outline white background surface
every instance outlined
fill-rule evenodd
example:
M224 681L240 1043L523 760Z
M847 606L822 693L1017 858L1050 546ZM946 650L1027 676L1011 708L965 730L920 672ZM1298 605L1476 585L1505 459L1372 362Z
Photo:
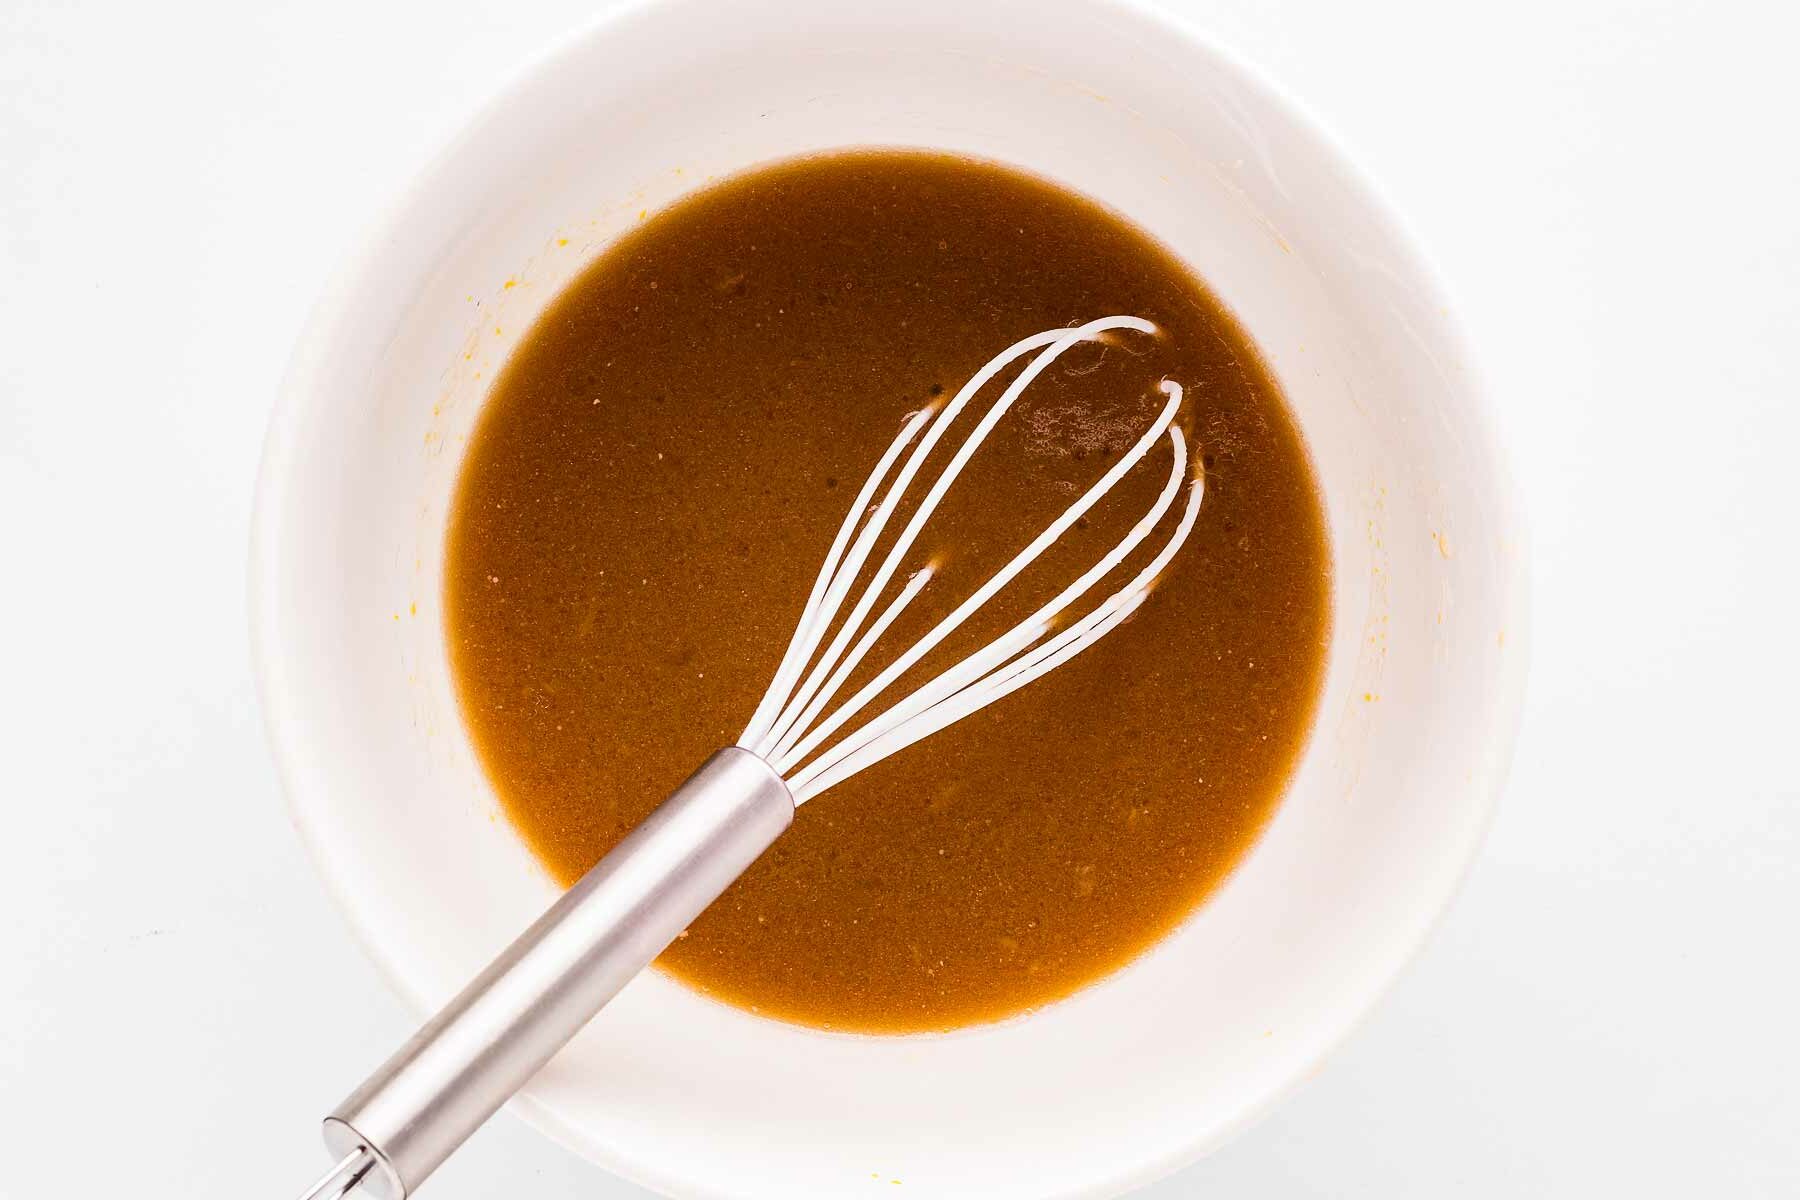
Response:
M1488 362L1533 520L1536 588L1533 678L1516 768L1489 846L1445 925L1387 1001L1311 1085L1243 1139L1142 1196L1375 1197L1795 1196L1800 1183L1800 787L1793 744L1800 731L1800 139L1799 21L1791 4L1546 0L1477 8L1402 0L1215 0L1178 6L1280 79L1345 139L1438 259ZM250 682L243 592L249 510L260 439L285 356L314 293L376 207L516 62L597 9L574 0L107 4L5 0L0 12L0 737L6 774L0 840L0 1194L182 1197L295 1193L323 1167L316 1118L411 1029L313 880L281 805ZM643 1197L502 1115L431 1183L428 1197Z

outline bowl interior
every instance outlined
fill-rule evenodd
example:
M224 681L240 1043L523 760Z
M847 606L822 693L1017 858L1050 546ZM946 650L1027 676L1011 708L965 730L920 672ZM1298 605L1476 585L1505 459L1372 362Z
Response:
M942 1036L883 1039L806 1032L714 1004L653 973L638 980L534 1082L519 1107L555 1135L622 1173L679 1196L891 1195L895 1178L913 1195L1060 1196L1111 1194L1216 1146L1306 1073L1391 979L1447 900L1482 833L1510 743L1523 650L1517 522L1462 343L1428 274L1343 160L1294 109L1230 58L1132 8L1075 0L1021 9L963 2L694 4L680 0L630 12L573 40L513 84L425 173L323 303L297 353L268 447L253 569L259 665L275 744L301 832L370 951L420 1011L446 998L548 902L554 890L506 825L461 728L441 639L439 583L445 517L461 453L489 382L533 317L597 251L638 219L710 179L769 159L844 145L918 145L994 158L1071 185L1147 228L1206 277L1260 343L1305 431L1327 499L1337 582L1330 676L1309 751L1270 830L1221 892L1152 953L1103 983L1024 1019Z

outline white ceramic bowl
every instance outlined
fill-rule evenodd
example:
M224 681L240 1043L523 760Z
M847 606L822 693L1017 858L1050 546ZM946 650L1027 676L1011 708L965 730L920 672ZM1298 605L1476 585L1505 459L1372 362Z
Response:
M1024 1019L944 1036L881 1039L808 1032L717 1005L652 972L634 983L514 1104L523 1116L595 1161L663 1192L684 1197L1110 1196L1195 1158L1241 1129L1311 1071L1395 976L1446 904L1483 834L1511 747L1524 664L1522 532L1468 348L1428 267L1354 168L1295 105L1232 56L1146 10L1093 0L1018 5L964 0L752 0L728 5L672 0L631 10L577 36L529 69L471 121L407 192L321 303L296 352L267 445L253 551L253 619L263 701L297 826L366 948L421 1015L447 997L550 900L554 890L502 818L459 723L441 637L439 583L445 516L462 449L496 368L558 289L620 231L708 179L774 158L836 146L916 145L989 156L1064 182L1124 213L1189 261L1233 308L1264 350L1305 430L1327 498L1336 573L1335 632L1327 690L1304 762L1272 826L1225 887L1168 940L1119 975Z

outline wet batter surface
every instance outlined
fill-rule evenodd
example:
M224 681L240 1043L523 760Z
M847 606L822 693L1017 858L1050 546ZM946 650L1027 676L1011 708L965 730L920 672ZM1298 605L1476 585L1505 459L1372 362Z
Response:
M510 819L552 874L571 883L716 748L735 742L765 689L846 508L907 414L948 399L987 359L1023 335L1118 313L1147 317L1162 331L1076 348L1033 385L976 455L907 563L940 571L884 641L890 659L1022 548L1150 424L1165 376L1188 389L1180 423L1204 465L1207 491L1193 535L1136 616L1068 665L802 806L792 829L661 958L660 966L712 996L781 1019L868 1033L932 1030L1001 1018L1064 996L1126 963L1185 918L1244 855L1276 805L1312 721L1328 637L1329 567L1321 506L1298 431L1244 333L1190 271L1121 219L1070 193L1004 168L927 154L857 152L782 164L734 178L652 217L606 252L544 314L497 381L468 449L451 518L445 586L447 638L465 720ZM908 678L916 684L1011 625L1091 564L1146 510L1171 470L1165 443L1057 547ZM1161 531L1095 594L1118 587L1164 540ZM928 481L961 436L954 431L921 477ZM976 400L959 431L977 419L998 387Z

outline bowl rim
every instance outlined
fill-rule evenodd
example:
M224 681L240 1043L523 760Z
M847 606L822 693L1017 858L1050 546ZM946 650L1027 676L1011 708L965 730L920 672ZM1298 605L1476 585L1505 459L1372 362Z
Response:
M1466 382L1461 390L1467 418L1490 449L1496 524L1513 548L1500 602L1510 651L1502 663L1487 741L1495 750L1495 768L1483 783L1470 784L1479 819L1430 914L1395 957L1395 966L1321 1035L1315 1053L1298 1069L1226 1120L1163 1154L1107 1166L1088 1184L1047 1194L1055 1200L1083 1200L1134 1191L1188 1166L1252 1128L1309 1080L1366 1021L1415 961L1460 894L1487 837L1509 774L1523 713L1530 656L1530 536L1510 450L1478 348L1457 313L1441 270L1388 197L1332 130L1267 72L1190 20L1147 0L1045 0L1045 4L1110 14L1143 28L1252 93L1289 122L1363 209L1422 293L1437 301L1443 338L1456 348ZM364 955L414 1016L423 1020L434 1007L379 949L347 878L343 877L300 793L298 761L309 738L275 676L283 651L275 622L277 542L294 470L293 432L318 402L310 384L359 281L376 270L387 241L406 224L406 215L476 130L514 105L540 76L595 41L669 10L695 7L699 0L629 0L565 31L511 70L476 103L456 112L400 186L391 191L331 275L309 312L284 371L263 441L249 539L247 594L251 663L264 724L287 815L325 889ZM732 1194L710 1189L691 1177L628 1155L575 1122L526 1086L506 1106L546 1136L619 1177L662 1194L727 1199Z

